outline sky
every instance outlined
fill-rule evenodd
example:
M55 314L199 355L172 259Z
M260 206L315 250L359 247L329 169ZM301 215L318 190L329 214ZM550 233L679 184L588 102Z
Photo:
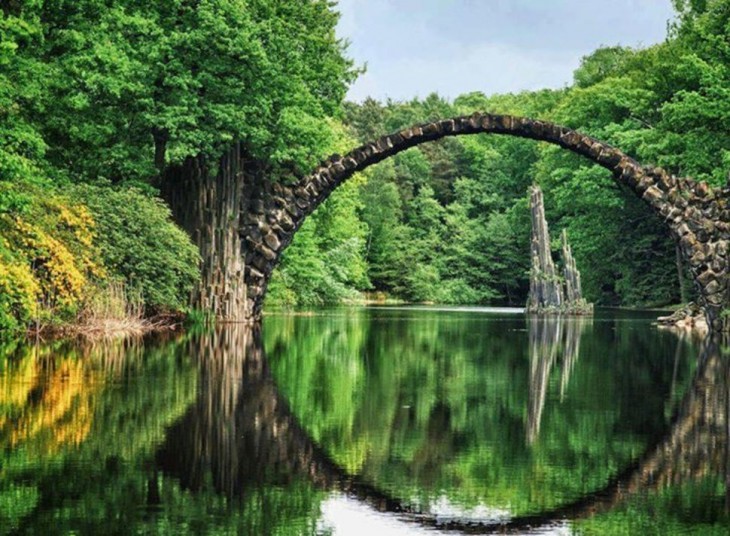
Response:
M665 40L668 22L674 16L670 0L339 0L337 8L341 15L337 30L338 36L349 41L348 54L359 67L366 66L367 70L350 88L347 99L360 102L369 96L383 101L389 98L402 101L434 93L452 99L461 94L476 91L490 94L563 87L571 83L573 71L579 66L581 58L603 45L647 46Z

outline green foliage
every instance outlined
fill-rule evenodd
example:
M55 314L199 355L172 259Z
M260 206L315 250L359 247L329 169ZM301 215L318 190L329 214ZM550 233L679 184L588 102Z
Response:
M530 167L538 155L535 147L519 140L480 136L443 140L406 151L372 168L362 189L362 218L369 230L367 255L370 279L376 289L410 301L457 303L523 303L527 284L527 239L529 231L524 193L531 182ZM427 120L473 112L474 107L490 109L493 102L477 93L458 98L453 105L433 94L422 102L390 103L383 106L370 99L361 106L347 105L347 120L360 139L379 128L397 129ZM548 91L511 99L497 98L501 105L533 110L555 100Z
M721 513L720 505L724 503L726 491L721 478L706 477L695 482L687 483L664 490L642 494L629 500L614 510L573 524L579 534L588 536L599 535L611 535L619 533L656 535L681 534L721 535L726 533L730 517L727 512Z
M0 195L8 199L22 200L0 216L0 287L3 291L0 301L0 329L24 328L31 319L46 322L55 318L68 318L77 312L89 284L104 275L103 265L97 261L98 250L94 241L94 222L85 206L69 197L67 193L46 183L42 186L23 182L0 182Z
M562 349L549 346L528 347L523 317L493 319L480 314L451 312L446 314L425 310L364 310L305 317L268 317L264 326L265 344L280 391L310 436L356 479L424 508L445 498L453 505L507 509L511 515L529 514L561 506L603 487L651 446L665 429L679 398L671 386L688 385L691 376L694 351L669 334L608 321L568 327L580 349L578 361L568 361ZM552 363L544 388L546 392L538 436L529 443L526 430L540 386L530 381L532 372L547 360ZM680 379L673 384L674 369Z
M207 0L200 2L79 1L54 0L46 2L23 2L19 18L7 17L7 32L18 42L20 29L34 29L34 43L19 43L14 49L21 62L41 65L43 86L32 102L39 130L49 148L47 158L59 171L80 179L149 180L165 162L180 162L186 157L203 153L214 159L236 139L244 142L252 156L275 165L292 163L304 170L314 165L317 155L312 149L327 130L327 117L335 112L354 73L334 32L337 17L326 0L289 1L267 0Z
M189 294L199 275L198 270L199 256L196 248L190 241L188 236L172 222L169 209L164 203L133 188L116 189L102 186L81 185L73 188L73 192L88 207L96 222L96 234L102 260L112 279L121 279L127 287L140 290L145 306L156 312L179 311L186 307Z
M304 223L295 236L293 243L286 251L279 267L272 278L267 299L267 304L293 306L312 306L338 302L355 301L359 299L359 291L367 289L370 285L367 275L367 268L364 256L365 242L365 229L357 215L360 202L358 196L360 184L356 178L337 191Z
M306 173L328 150L342 153L355 144L413 124L480 110L544 118L573 127L615 145L644 162L663 166L673 173L724 184L730 167L730 23L730 0L674 0L678 16L665 42L645 49L602 47L583 59L570 88L503 95L465 94L450 102L433 93L422 100L380 103L372 100L343 106L347 133L330 118L338 115L347 84L357 74L334 32L338 16L328 1L210 0L195 2L20 0L3 9L0 24L0 181L45 186L49 178L60 185L77 180L150 185L165 165L201 153L213 159L236 139L275 181ZM314 304L353 299L370 287L412 301L524 304L527 288L529 230L525 209L525 190L534 181L542 185L552 229L568 228L588 299L599 303L633 305L675 302L679 299L673 245L659 220L648 217L644 206L614 184L605 171L563 151L519 139L479 136L445 139L407 151L369 171L346 192L337 192L297 235L272 285L272 303ZM109 270L130 282L139 276L151 309L180 308L192 274L193 258L179 236L168 232L166 216L147 218L160 226L160 239L133 247L129 240L102 236L108 230L123 228L146 237L147 226L129 220L135 216L130 209L123 226L98 221ZM32 313L30 285L16 290L8 282L26 261L7 243L2 257L5 294L2 324L22 324ZM19 214L37 203L25 188L0 188L0 214ZM98 201L97 209L115 222L111 203ZM48 251L36 233L34 256ZM126 259L119 243L140 259ZM159 266L170 266L169 277L158 272Z
M634 194L618 187L605 170L559 148L516 139L482 136L443 140L413 149L372 171L373 193L363 188L364 218L371 232L368 250L369 274L375 288L412 300L524 304L527 288L529 226L524 199L526 188L534 181L541 185L545 194L548 219L554 234L567 227L588 299L603 305L658 305L679 301L679 273L686 269L675 264L675 248L661 219L652 216ZM647 164L659 164L674 174L692 176L717 186L725 183L730 167L730 94L730 45L730 4L729 0L675 1L679 16L666 42L644 49L602 47L584 58L574 74L575 85L560 91L542 91L488 97L477 92L460 96L452 104L433 94L421 101L380 104L372 100L346 107L346 120L360 140L416 123L480 110L543 118L580 130L616 146ZM401 197L397 203L388 200L393 190ZM403 251L409 262L404 271ZM378 220L387 221L386 232Z
M31 120L29 110L24 105L37 99L46 80L47 72L41 62L33 58L24 57L23 51L38 46L42 39L39 21L34 17L22 17L4 9L0 21L0 181L29 180L37 175L38 161L45 153L46 145L36 126ZM0 194L0 213L4 212L17 201L7 197L7 191ZM33 2L18 2L23 5L31 5Z
M187 238L171 224L168 210L152 197L151 186L164 166L202 153L213 160L235 141L241 141L249 157L257 159L272 177L311 169L337 132L331 121L355 72L334 32L338 16L327 0L290 1L266 0L205 0L200 2L117 0L47 1L19 0L2 7L0 22L0 213L3 239L0 245L0 327L23 327L35 314L38 301L69 317L77 310L87 284L119 280L141 292L149 313L184 309L199 261ZM327 244L326 268L335 266L326 285L326 294L352 294L348 285L367 287L365 269L359 259L364 233L356 230L339 244ZM47 205L46 195L57 203L56 213L88 203L95 221L94 242L85 246L101 249L101 260L93 271L85 249L77 247L73 235L38 212ZM131 189L111 189L112 182L137 186L151 195ZM69 181L97 184L69 189ZM332 224L345 222L344 216L336 216Z
M8 204L6 213L0 212L0 330L23 330L31 321L50 322L73 320L97 289L110 283L123 282L128 289L139 292L149 312L180 311L186 307L188 294L198 277L198 254L188 237L171 222L169 210L161 201L133 189L114 189L109 187L88 185L60 188L49 183L31 184L25 181L0 182L0 198L15 201Z

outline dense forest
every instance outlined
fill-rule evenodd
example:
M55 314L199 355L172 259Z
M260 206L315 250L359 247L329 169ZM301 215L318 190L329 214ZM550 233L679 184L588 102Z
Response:
M199 277L197 248L175 224L159 191L166 168L200 154L213 161L236 141L271 181L286 181L309 170L324 156L411 124L480 110L548 119L585 132L613 144L642 161L718 185L724 183L730 162L730 0L673 0L678 14L663 43L644 49L605 46L584 58L568 88L508 95L465 94L451 101L435 95L409 102L344 102L345 90L358 74L336 34L337 10L326 1L227 0L142 2L135 0L14 0L1 4L0 43L0 329L94 317L98 309L143 310L147 315L188 310L188 296ZM681 262L663 224L604 171L558 148L495 135L447 139L403 153L356 177L337 191L299 230L272 282L268 303L305 306L362 299L365 292L405 301L523 305L527 292L529 220L526 191L534 181L543 187L550 226L567 229L583 279L586 298L599 304L652 305L674 303L692 298Z

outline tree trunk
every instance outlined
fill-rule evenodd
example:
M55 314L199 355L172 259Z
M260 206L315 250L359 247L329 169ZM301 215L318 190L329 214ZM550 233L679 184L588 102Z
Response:
M689 299L684 271L684 266L683 266L681 250L679 244L675 245L676 259L676 265L679 284L680 294L680 300L682 304L688 303Z
M251 305L247 298L247 290L244 275L244 262L240 232L241 211L244 200L244 174L246 166L240 144L236 144L213 166L202 156L187 159L182 165L168 168L165 172L162 183L162 194L167 200L177 223L188 232L199 249L201 257L201 279L191 295L191 305L218 320L227 321L248 321L251 317Z
M159 173L162 174L165 168L166 160L166 146L169 136L166 129L153 128L153 136L155 149L154 160L154 164Z

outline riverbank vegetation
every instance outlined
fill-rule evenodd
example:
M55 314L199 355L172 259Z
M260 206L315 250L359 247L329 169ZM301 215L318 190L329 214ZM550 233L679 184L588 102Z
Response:
M195 7L175 3L30 1L18 0L3 5L0 39L0 329L17 329L95 317L89 310L99 293L123 288L121 309L143 310L142 316L183 311L198 274L198 253L186 235L175 226L157 188L164 169L199 153L214 161L236 139L267 178L284 181L305 173L322 157L415 123L481 110L542 118L584 131L645 161L718 185L724 183L729 163L730 0L674 1L678 13L665 42L645 49L605 46L584 58L570 87L508 95L464 94L450 101L435 95L406 102L343 103L347 86L358 75L333 31L338 17L326 1L289 2L257 1L204 2ZM362 299L365 291L407 301L470 304L524 304L527 293L529 218L525 191L535 181L543 187L550 227L567 229L584 282L585 298L599 305L659 305L691 299L682 264L664 226L632 194L619 188L604 171L559 148L495 135L446 139L404 152L355 177L328 200L298 232L270 286L269 304L305 306Z
M337 17L325 0L295 2L231 0L196 3L115 1L20 0L2 3L0 29L0 330L79 321L96 315L89 309L101 292L107 305L123 284L123 302L106 309L143 311L143 316L185 312L193 284L200 279L198 251L187 236L173 224L168 206L159 198L160 179L167 167L199 154L214 161L236 139L246 146L247 155L266 165L272 178L313 166L335 140L330 125L354 73L333 33Z

